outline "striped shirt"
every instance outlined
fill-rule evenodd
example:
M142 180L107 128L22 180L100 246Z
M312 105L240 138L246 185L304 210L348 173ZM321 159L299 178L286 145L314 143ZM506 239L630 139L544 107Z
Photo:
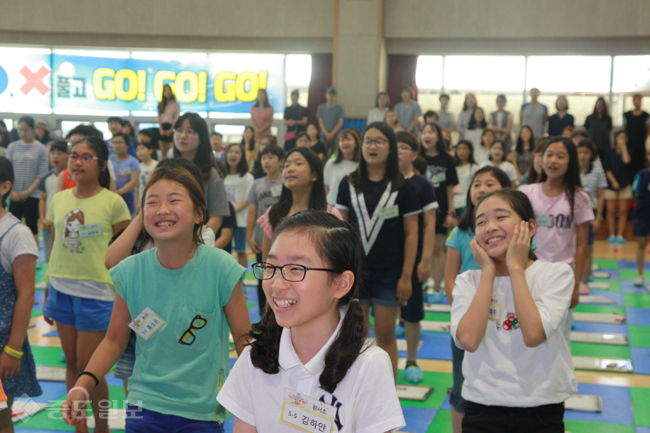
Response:
M608 185L606 176L600 164L593 163L590 173L580 173L580 178L582 186L589 195L591 201L592 209L597 209L598 205L598 188L607 188Z
M6 157L11 160L14 169L15 177L15 181L12 188L19 193L29 189L33 182L37 179L43 178L49 171L49 158L47 149L44 145L37 141L26 145L21 139L9 144ZM36 188L29 196L33 198L39 199L41 192Z

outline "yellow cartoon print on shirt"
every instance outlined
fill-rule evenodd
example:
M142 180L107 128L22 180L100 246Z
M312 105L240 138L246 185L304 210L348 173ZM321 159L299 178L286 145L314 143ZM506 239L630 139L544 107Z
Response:
M63 224L62 239L66 249L71 252L82 253L84 250L81 240L80 229L84 224L84 213L79 209L75 209L64 216Z

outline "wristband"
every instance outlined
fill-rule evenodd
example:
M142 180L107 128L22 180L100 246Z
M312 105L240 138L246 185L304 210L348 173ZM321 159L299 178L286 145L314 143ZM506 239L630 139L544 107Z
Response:
M80 377L84 375L87 375L91 377L95 380L95 386L98 386L99 384L99 379L92 373L87 371L83 371L79 376Z
M74 391L81 391L84 395L86 399L86 401L89 401L89 391L86 389L80 386L76 386L72 388L71 388L68 393L68 397Z
M5 346L4 347L3 352L7 353L10 356L17 359L21 359L22 358L24 353L22 351L14 350L7 345Z

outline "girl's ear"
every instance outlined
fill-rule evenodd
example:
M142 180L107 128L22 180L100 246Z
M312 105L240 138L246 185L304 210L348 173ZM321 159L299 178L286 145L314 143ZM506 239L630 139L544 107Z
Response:
M535 219L532 219L528 221L530 232L531 237L533 237L536 232L537 224Z
M352 271L347 270L335 278L336 284L333 295L334 299L340 299L346 295L352 288L355 280L355 277Z
M318 174L316 172L312 172L311 181L312 183L317 181L318 179Z

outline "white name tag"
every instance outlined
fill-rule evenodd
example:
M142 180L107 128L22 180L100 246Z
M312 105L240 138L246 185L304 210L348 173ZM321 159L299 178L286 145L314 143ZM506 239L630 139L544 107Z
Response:
M433 183L438 184L446 181L446 172L441 172L434 175L433 174L432 181Z
M289 389L285 389L285 393L281 417L281 421L306 432L315 433L331 433L336 412L335 408L311 397Z
M128 326L136 333L145 340L147 340L159 329L167 322L162 319L147 306Z
M536 214L535 218L538 226L545 227L552 227L552 222L551 215L549 214Z
M123 176L130 175L132 171L130 167L125 167L127 168L122 168L120 171L120 175L125 175Z
M502 304L497 301L499 300L495 299L492 299L491 302L489 309L489 320L500 322L501 316Z
M97 236L102 236L102 223L93 223L95 224L80 225L78 232L79 237L83 238Z
M280 197L282 189L282 185L279 185L271 188L271 193L272 197Z
M398 205L397 205L392 206L392 207L384 209L379 212L379 218L380 220L384 220L394 218L399 216L399 210Z

